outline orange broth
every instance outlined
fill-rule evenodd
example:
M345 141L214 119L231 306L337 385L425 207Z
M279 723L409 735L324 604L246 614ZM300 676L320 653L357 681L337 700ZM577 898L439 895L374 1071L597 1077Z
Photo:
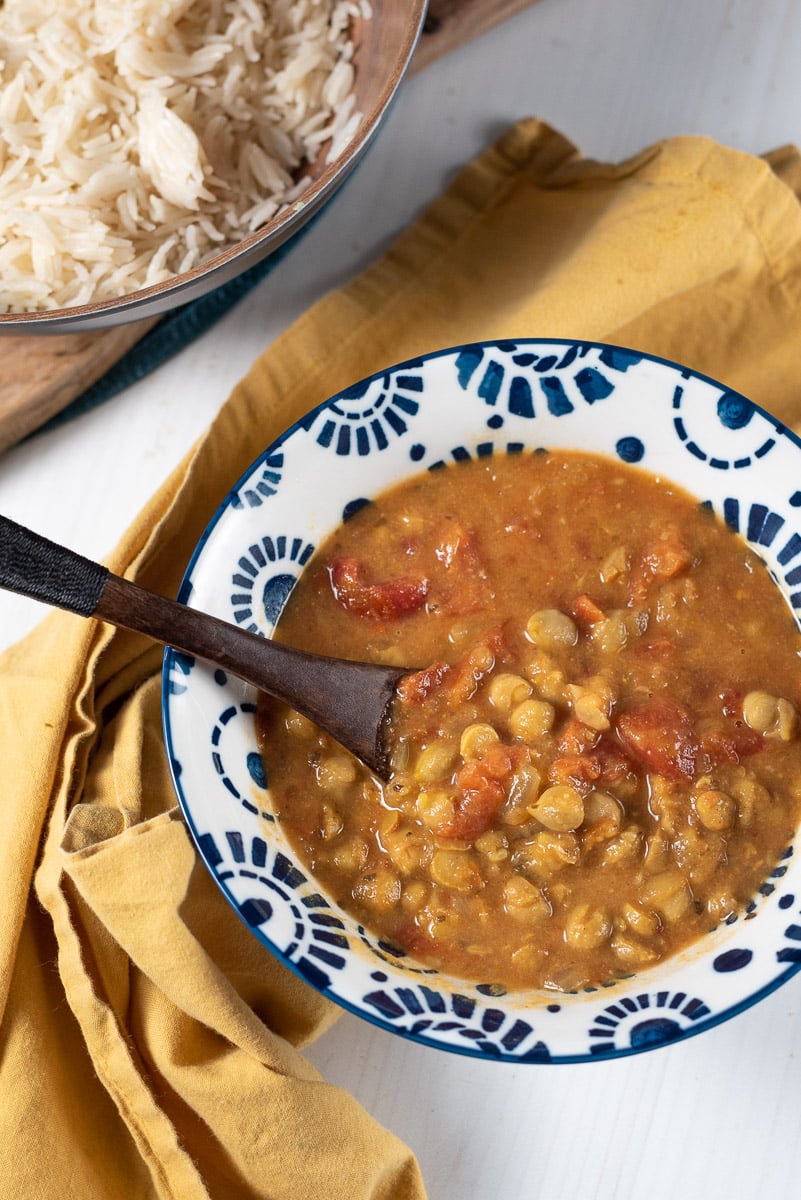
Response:
M741 539L684 491L633 467L578 453L538 451L466 462L421 475L364 506L320 548L294 589L277 629L279 639L314 652L424 668L405 679L392 718L392 776L385 786L309 721L265 699L259 710L259 735L275 810L301 860L341 906L399 952L460 978L512 988L573 990L625 976L661 961L743 911L791 840L800 815L801 753L799 726L801 638L790 611L763 564Z

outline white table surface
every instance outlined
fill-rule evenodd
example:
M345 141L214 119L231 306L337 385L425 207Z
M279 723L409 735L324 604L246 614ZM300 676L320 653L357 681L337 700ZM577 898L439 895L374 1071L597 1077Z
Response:
M0 511L91 556L102 557L217 411L232 386L275 336L326 290L345 281L373 258L447 183L457 169L519 116L539 115L573 139L591 157L620 160L665 135L699 132L754 154L801 138L801 1L791 0L544 0L405 84L385 126L361 168L298 248L222 322L156 373L92 412L9 452L0 459ZM801 1140L801 975L750 1011L699 1037L642 1056L587 1065L515 1066L487 1063L415 1046L346 1015L309 1052L324 1076L349 1088L373 1115L408 1142L418 1156L432 1200L630 1200L670 1198L748 1200L762 1195L798 1196ZM0 646L9 644L38 622L44 610L32 602L0 594Z

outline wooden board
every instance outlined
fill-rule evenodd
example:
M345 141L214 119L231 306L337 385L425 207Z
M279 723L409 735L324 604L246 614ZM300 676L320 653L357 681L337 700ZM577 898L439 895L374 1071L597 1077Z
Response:
M537 0L430 0L423 33L410 66L411 74L426 67L438 59L479 36L509 17L531 6Z
M0 341L0 453L18 442L65 408L95 382L157 323L159 317L95 332L35 337L3 337ZM410 67L410 74L414 74L518 12L530 6L536 0L430 0L425 27Z

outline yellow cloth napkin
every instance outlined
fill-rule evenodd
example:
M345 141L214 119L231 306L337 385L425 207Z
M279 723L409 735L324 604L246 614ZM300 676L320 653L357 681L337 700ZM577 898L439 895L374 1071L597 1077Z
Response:
M322 1081L299 1049L331 1024L338 1012L263 951L228 907L195 854L171 792L160 728L159 651L135 636L56 612L0 661L0 753L4 780L0 819L0 1191L19 1198L270 1198L412 1200L425 1193L414 1155L342 1091ZM759 160L700 138L668 139L617 167L586 161L567 140L533 119L516 125L456 179L445 195L370 270L314 307L267 351L225 404L214 424L128 531L108 565L149 587L173 595L192 549L227 488L280 430L317 402L380 367L457 342L495 337L565 336L612 341L683 361L748 394L791 425L801 420L801 159L791 148Z

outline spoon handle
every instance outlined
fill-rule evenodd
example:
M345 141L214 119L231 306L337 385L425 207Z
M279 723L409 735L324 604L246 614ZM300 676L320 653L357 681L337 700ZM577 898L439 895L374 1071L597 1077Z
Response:
M387 770L382 731L390 702L405 670L309 654L266 638L181 603L166 598L111 573L107 568L20 526L0 514L0 587L86 617L94 617L149 637L170 647L220 666L294 708L325 729L378 773Z
M108 569L17 524L5 516L0 515L0 587L28 597L87 617L93 614L109 574Z

